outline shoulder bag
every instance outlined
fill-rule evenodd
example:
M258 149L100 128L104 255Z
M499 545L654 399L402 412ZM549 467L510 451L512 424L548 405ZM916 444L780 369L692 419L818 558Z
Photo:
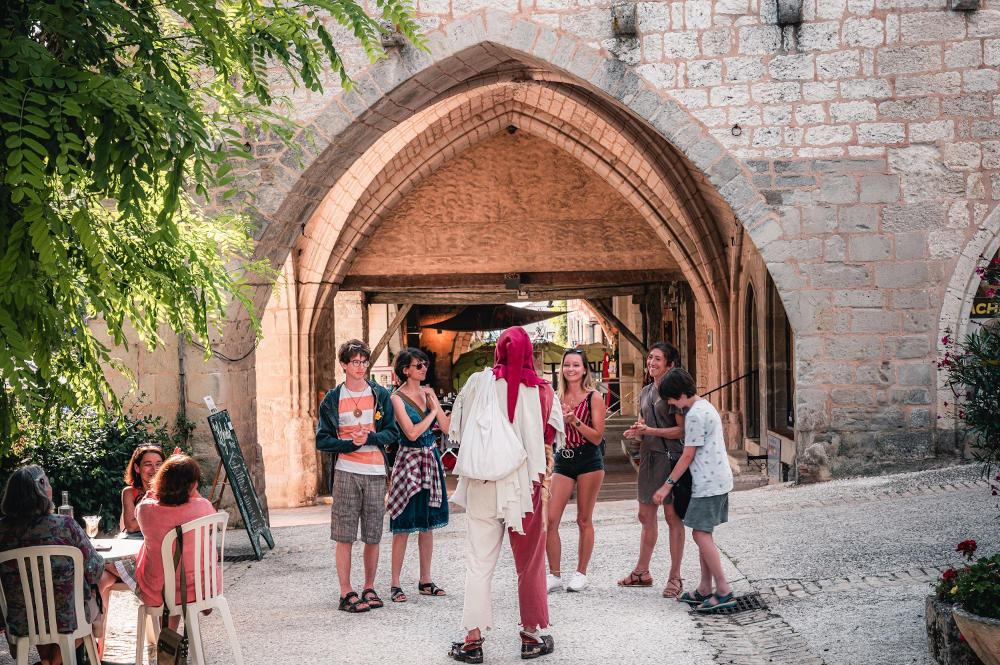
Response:
M459 451L454 471L455 475L487 481L498 481L515 471L527 458L526 452L506 414L501 409L496 393L492 371L487 368L469 378L462 391L471 390L471 401L463 418Z
M677 481L671 491L675 513L683 520L690 502L692 491L692 478L689 467ZM670 473L680 457L666 449L666 443L662 437L657 437L664 441L665 452L671 460ZM663 429L658 421L655 409L656 405L654 401L651 405L651 413L653 417L654 424L657 429Z
M181 634L170 628L168 623L169 615L164 591L164 608L162 618L162 625L157 642L157 665L186 665L189 645L187 619L186 613L187 593L186 573L182 554L183 550L183 537L181 527L176 525L177 545L174 552L174 568L176 572L179 563L180 567L182 616L184 623L183 633Z

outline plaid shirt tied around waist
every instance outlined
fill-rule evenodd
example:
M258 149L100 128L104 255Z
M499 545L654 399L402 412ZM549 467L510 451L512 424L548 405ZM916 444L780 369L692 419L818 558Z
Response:
M443 489L433 447L401 447L393 469L391 485L387 499L386 509L391 518L396 518L402 513L412 496L424 489L430 490L429 503L431 507L441 507L443 499Z

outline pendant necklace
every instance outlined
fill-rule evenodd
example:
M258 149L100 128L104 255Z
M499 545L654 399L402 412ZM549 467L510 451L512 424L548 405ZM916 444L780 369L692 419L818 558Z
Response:
M362 416L363 412L359 405L359 401L348 388L344 386L345 391L347 392L347 396L351 398L354 403L355 407L353 414L356 418L360 418Z

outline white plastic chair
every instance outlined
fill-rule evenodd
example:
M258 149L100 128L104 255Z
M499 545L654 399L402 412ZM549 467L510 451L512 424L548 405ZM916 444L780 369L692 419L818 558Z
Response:
M196 519L181 525L185 545L193 541L194 559L195 600L187 603L186 613L177 597L176 587L178 571L174 569L173 556L176 533L172 530L165 536L161 548L165 584L164 591L166 603L170 616L182 615L188 630L192 661L196 665L206 665L201 635L200 618L203 611L210 609L217 610L223 619L230 641L235 663L243 665L242 655L228 603L222 594L222 569L220 560L224 549L224 537L229 515L222 510L216 514ZM152 606L140 605L137 623L136 664L141 665L145 627L144 617L151 614L155 620L162 616L163 606ZM157 637L160 629L159 621L153 620L153 628Z
M84 607L83 555L79 547L54 545L19 548L0 553L0 566L12 560L17 564L26 613L28 635L21 636L8 632L16 646L17 654L17 665L27 665L29 646L41 644L58 644L64 661L68 665L77 665L75 640L82 638L91 663L99 663L91 624L87 622ZM72 600L78 629L71 633L57 633L55 594L52 576L52 560L55 556L71 558L73 569L73 595ZM7 589L0 587L0 608L6 617L8 613ZM38 563L40 558L43 563L40 571Z

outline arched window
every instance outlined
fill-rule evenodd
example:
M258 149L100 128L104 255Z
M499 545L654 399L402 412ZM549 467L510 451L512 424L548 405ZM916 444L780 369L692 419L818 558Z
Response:
M789 438L793 438L794 422L794 384L792 379L793 363L793 342L791 329L784 307L774 283L768 274L767 279L767 309L765 339L766 348L767 400L768 428Z
M760 435L760 380L758 371L760 358L758 321L755 296L753 286L748 285L744 314L743 355L743 396L744 438L759 439Z

